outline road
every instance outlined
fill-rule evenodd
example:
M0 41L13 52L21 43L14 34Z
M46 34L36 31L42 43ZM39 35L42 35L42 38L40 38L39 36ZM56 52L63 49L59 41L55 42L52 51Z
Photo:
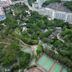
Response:
M18 3L25 3L31 11L32 10L33 10L31 6L29 5L27 0L21 0L17 1L13 1L11 5L14 5Z

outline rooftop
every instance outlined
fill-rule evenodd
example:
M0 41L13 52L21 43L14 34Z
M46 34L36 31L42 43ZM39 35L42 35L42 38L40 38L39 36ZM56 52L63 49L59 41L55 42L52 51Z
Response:
M11 0L0 0L0 7L6 7L10 5L11 4Z
M71 11L62 4L64 3L60 3L56 2L57 3L50 3L47 7L52 9L60 11L67 12L71 13Z

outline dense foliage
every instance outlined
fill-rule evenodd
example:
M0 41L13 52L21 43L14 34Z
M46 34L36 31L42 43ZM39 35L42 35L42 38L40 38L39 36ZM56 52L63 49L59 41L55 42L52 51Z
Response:
M26 43L30 45L35 45L41 43L39 42L44 43L52 45L52 46L51 50L47 50L44 52L48 53L48 55L50 54L53 58L58 60L62 63L66 65L70 68L72 68L72 25L71 25L67 23L65 23L61 20L48 20L46 16L43 16L39 14L36 12L30 11L26 5L22 3L22 4L20 3L13 6L10 6L10 9L7 9L5 10L7 18L6 19L6 20L0 22L0 65L4 66L6 65L10 65L14 63L19 62L19 67L22 68L24 67L25 68L28 66L31 58L30 54L25 53L20 50L21 46L21 42L24 43ZM60 41L57 37L57 32L55 35L54 32L55 34L56 28L56 27L60 27L62 32L61 31L60 36L64 41L65 42ZM42 46L40 45L39 44L37 51L38 55L39 53L40 55L43 50ZM51 35L54 34L53 37L52 39ZM55 53L55 51L56 49L57 53ZM23 28L26 28L24 31Z
M15 6L11 6L9 10L5 9L6 15L7 16L6 20L0 22L0 66L7 68L5 67L12 67L10 68L14 67L15 68L16 67L25 69L26 68L27 68L31 60L31 55L22 51L21 50L22 47L20 42L21 42L20 38L21 34L20 36L21 32L20 34L21 30L21 26L18 24L18 20L20 19L20 23L22 23L24 20L21 19L20 16L22 17L23 16L19 15L23 13L24 14L23 17L26 13L25 14L25 10L28 10L27 6L23 4L23 5L20 6L20 4L16 4ZM24 10L19 10L22 8L23 9L24 6L25 9ZM14 13L16 15L13 15L13 11Z
M72 67L72 28L64 28L62 32L61 33L61 37L63 38L64 42L64 43L56 38L53 39L48 42L53 45L53 46L51 50L47 49L49 50L45 50L45 51L47 54L48 55L49 55L55 59L58 60L63 64L67 66L71 69Z
M7 42L2 42L0 45L0 65L3 66L7 66L5 67L13 65L14 63L18 64L22 69L22 67L25 68L27 67L30 61L31 57L31 55L23 52L20 50L20 46L18 42L15 40L11 40L11 37L9 41L8 39L10 38L6 39ZM5 41L5 39L3 40Z
M40 44L39 44L36 51L38 56L42 54L43 50L43 46Z
M64 5L72 11L72 1L68 2L65 2Z

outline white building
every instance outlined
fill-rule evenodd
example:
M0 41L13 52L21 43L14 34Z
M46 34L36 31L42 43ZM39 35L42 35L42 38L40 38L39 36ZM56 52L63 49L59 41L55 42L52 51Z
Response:
M64 20L64 21L69 23L72 24L72 13L62 12L64 11L58 11L53 9L47 8L45 8L44 11L48 17L52 18L50 19L55 19L53 18L58 19Z
M61 19L61 20L64 20L65 22L68 22L72 24L72 11L69 10L68 8L67 8L63 5L63 3L52 3L47 6L46 9L48 11L48 16L50 16L52 19L56 18L56 19ZM49 12L51 12L49 13ZM49 10L49 11L48 10ZM51 13L51 14L50 14Z

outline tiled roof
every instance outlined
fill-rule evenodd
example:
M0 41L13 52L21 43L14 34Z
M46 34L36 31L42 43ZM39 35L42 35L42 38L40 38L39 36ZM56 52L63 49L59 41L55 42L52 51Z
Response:
M58 2L54 3L50 3L47 7L55 10L67 12L72 12L70 10L63 5L63 3L59 3Z
M10 5L11 4L11 0L0 0L0 7L5 7Z

